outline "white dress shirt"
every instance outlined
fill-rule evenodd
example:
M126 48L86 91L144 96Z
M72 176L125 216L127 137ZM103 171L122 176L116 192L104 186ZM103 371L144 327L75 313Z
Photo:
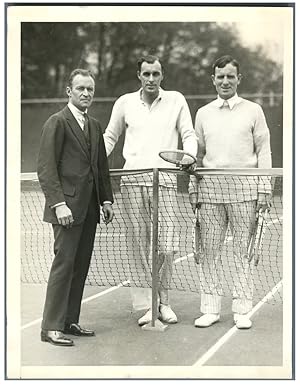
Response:
M79 109L70 102L69 101L68 105L67 105L71 112L73 116L74 116L82 130L84 129L85 118L84 115L85 114L87 113L87 109L84 111L79 110Z

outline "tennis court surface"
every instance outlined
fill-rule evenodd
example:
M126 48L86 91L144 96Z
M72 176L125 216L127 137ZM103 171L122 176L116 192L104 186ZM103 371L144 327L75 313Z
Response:
M172 306L178 317L178 324L171 325L163 332L150 332L144 331L137 325L137 320L143 313L139 311L133 313L129 288L119 287L112 291L108 289L87 286L85 290L85 298L86 302L82 305L81 324L96 331L96 337L86 338L74 337L75 346L71 348L56 347L46 343L41 342L39 336L42 310L45 293L45 285L35 284L31 285L25 284L22 288L22 366L79 366L125 365L176 366L208 365L221 366L227 365L236 366L282 366L282 303L265 304L260 307L251 318L254 326L248 330L237 330L233 323L231 309L231 298L224 298L222 306L222 314L220 322L209 328L198 329L193 326L194 321L199 315L199 295L187 292L172 291ZM224 341L218 348L213 346L224 337ZM208 356L204 356L212 349ZM233 331L232 335L225 336Z
M96 378L118 378L118 373L112 367L172 367L163 377L182 377L178 374L179 367L191 367L191 372L185 378L200 378L206 375L205 368L215 367L230 368L247 367L245 378L264 378L274 372L273 378L286 377L285 364L283 296L282 207L282 181L280 175L272 175L274 189L273 206L267 221L266 230L258 264L253 267L254 293L254 306L250 316L254 326L248 330L239 330L234 326L231 309L232 271L232 235L227 232L222 253L223 267L223 296L221 318L219 322L208 328L194 328L194 320L200 316L199 267L194 261L193 246L193 215L189 202L184 174L172 172L165 178L176 175L176 204L178 208L176 227L178 235L178 246L173 265L173 276L170 286L172 307L178 317L178 323L167 327L164 332L145 331L137 325L137 320L144 312L132 310L129 276L134 278L135 286L147 286L148 282L142 281L140 271L132 271L128 258L130 247L127 243L124 229L126 225L122 218L120 183L120 174L112 173L115 196L115 220L111 226L100 225L96 237L93 259L85 288L80 323L85 327L95 330L96 337L74 337L75 346L67 348L57 347L40 341L40 327L47 280L52 256L52 236L51 227L42 223L43 196L36 181L26 176L27 181L22 184L22 266L21 305L22 309L21 346L21 363L26 379L32 372L34 378L45 367L79 367L92 366L98 369ZM155 370L149 373L149 378L160 377ZM241 378L236 371L225 378ZM168 210L168 201L159 202ZM104 372L99 371L99 367L111 367ZM210 378L216 378L220 375L213 371ZM58 374L52 373L54 379Z

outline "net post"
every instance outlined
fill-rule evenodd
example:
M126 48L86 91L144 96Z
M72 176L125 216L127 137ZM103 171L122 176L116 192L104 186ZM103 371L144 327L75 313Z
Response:
M168 327L158 320L158 216L159 194L159 171L156 167L153 171L153 192L152 190L153 198L153 210L152 233L152 318L151 323L143 326L142 327L143 330L158 331L163 331Z

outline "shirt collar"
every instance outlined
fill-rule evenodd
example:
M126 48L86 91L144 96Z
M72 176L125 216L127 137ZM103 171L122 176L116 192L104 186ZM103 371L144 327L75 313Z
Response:
M84 113L87 113L87 109L84 111L79 110L75 105L70 102L68 102L68 107L76 119L79 118L79 119L83 119L84 115Z
M154 101L158 101L162 99L164 92L164 91L160 86L159 91L159 93L157 97ZM144 103L142 97L142 89L141 87L138 91L138 96L142 103Z
M239 104L241 102L241 98L239 97L237 93L229 99L227 100L230 110L232 110L233 109L235 105ZM217 99L214 100L214 103L217 107L222 108L225 100L223 99L218 95Z

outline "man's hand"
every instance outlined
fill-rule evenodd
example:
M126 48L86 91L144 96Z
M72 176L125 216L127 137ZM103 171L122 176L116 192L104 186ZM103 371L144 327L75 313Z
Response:
M256 212L268 210L269 211L271 206L271 202L272 194L270 193L258 193L258 197L257 201Z
M185 171L189 173L193 173L196 168L197 168L197 164L195 163L191 165L182 165L178 168L182 171Z
M110 203L104 203L102 209L104 217L104 221L106 225L111 222L114 216L114 214L112 206Z
M189 197L190 203L192 207L193 212L195 213L198 201L198 194L196 193L193 193L189 194Z
M71 210L69 208L66 204L62 204L62 205L55 207L55 211L57 219L59 224L68 228L72 227L74 221Z

